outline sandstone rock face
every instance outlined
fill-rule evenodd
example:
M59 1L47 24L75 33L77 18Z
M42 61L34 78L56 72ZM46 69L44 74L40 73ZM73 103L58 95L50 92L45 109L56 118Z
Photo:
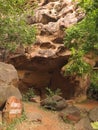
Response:
M4 104L8 97L12 96L16 96L18 98L22 98L22 97L17 87L18 83L18 75L16 69L12 66L14 65L7 64L0 62L0 106L1 108L3 104Z
M76 82L75 91L74 95L76 100L76 102L80 102L86 99L87 99L86 94L88 87L89 85L90 87L90 79L88 75L83 76L85 77L80 77L76 76L74 81Z
M23 109L23 106L21 100L17 98L14 96L10 97L9 97L7 101L3 110L3 122L10 123L16 118L17 118L21 117Z
M85 97L86 93L86 90L89 85L89 81L88 77L83 78L71 77L69 76L63 77L61 73L61 69L64 65L68 63L68 60L70 56L70 51L67 50L63 43L63 39L65 34L64 29L66 30L69 27L75 24L82 19L85 15L80 9L77 5L77 3L72 1L73 0L43 0L37 5L39 5L34 11L34 16L27 16L27 23L32 25L37 26L38 29L35 44L30 47L26 48L25 49L25 53L23 54L15 55L11 57L9 62L13 64L17 69L19 73L20 81L20 89L22 92L27 90L28 87L32 87L39 91L40 95L44 97L43 95L45 91L45 88L48 87L53 90L55 90L58 88L60 88L62 92L62 96L67 99L75 98L81 95L81 97Z

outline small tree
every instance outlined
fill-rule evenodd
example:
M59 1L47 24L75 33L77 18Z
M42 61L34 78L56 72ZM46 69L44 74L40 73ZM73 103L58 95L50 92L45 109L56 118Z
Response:
M86 15L84 19L75 25L66 30L66 34L64 39L64 43L66 47L72 51L72 54L70 60L69 58L69 62L65 67L65 73L72 74L76 74L83 75L85 73L90 73L92 71L92 67L87 63L85 62L84 57L86 55L90 53L91 51L94 55L98 55L98 0L78 0L79 2L79 4L82 8Z
M33 12L29 5L28 3L27 5L27 0L0 0L0 47L6 50L14 50L17 46L18 45L26 45L34 43L35 39L36 30L34 26L31 26L26 23L26 19L27 15L32 15Z

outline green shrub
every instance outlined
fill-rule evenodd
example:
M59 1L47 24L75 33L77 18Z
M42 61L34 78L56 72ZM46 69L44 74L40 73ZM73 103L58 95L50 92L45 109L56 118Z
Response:
M94 55L98 55L98 0L79 0L79 4L82 8L85 13L85 18L81 21L75 25L72 26L66 30L65 29L65 34L64 43L67 48L72 51L74 51L74 53L72 52L71 58L69 60L68 64L65 68L65 70L66 74L70 74L68 73L82 75L86 73L92 72L92 67L90 67L90 65L86 63L83 59L85 55L90 53L91 51ZM91 68L91 72L90 70Z
M87 92L88 98L96 100L98 100L98 71L94 71L94 73L93 71L90 77L91 77L91 82L90 87L89 87Z
M32 8L30 8L30 7L26 5L27 0L0 0L0 33L1 31L0 36L0 47L4 48L6 51L6 49L10 50L14 50L17 46L22 45L26 45L34 43L36 36L36 28L33 26L28 25L26 22L26 18L28 15L32 15Z
M26 115L24 111L22 115L20 118L15 118L10 124L4 123L6 122L2 123L0 122L1 127L5 128L3 129L6 130L4 129L9 130L17 130L16 126L19 124L21 124L25 119L26 121L27 116L26 118Z
M82 76L83 74L87 74L88 73L89 74L90 73L92 68L91 67L90 65L83 60L84 51L82 50L78 51L80 50L77 51L75 48L71 48L72 55L71 56L69 59L69 60L68 64L64 66L65 71L65 75L64 73L65 77L67 75L75 75L79 74L77 75Z
M95 87L95 90L98 90L98 71L94 71L91 76L91 85L94 89Z
M98 121L94 122L92 122L91 125L94 130L98 130Z
M29 88L27 92L24 94L23 95L23 101L31 101L29 100L35 96L34 89L33 88Z
M58 88L55 90L54 91L47 87L46 90L47 95L46 93L47 97L51 97L55 95L61 95L62 94L60 89Z

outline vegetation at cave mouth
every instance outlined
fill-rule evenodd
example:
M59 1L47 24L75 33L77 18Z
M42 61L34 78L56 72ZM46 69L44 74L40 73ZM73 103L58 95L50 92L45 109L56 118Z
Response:
M94 58L98 56L98 0L78 0L78 3L82 10L85 14L85 18L81 21L75 25L72 26L65 31L64 43L67 48L72 52L71 56L67 65L65 65L65 76L68 75L77 75L82 76L86 74L90 76L91 78L91 90L89 91L92 91L92 87L95 91L95 88L98 92L98 77L97 79L95 75L98 73L98 71L93 70L93 66L92 66L85 61L84 58L87 54L88 55L92 54L92 58L94 61Z

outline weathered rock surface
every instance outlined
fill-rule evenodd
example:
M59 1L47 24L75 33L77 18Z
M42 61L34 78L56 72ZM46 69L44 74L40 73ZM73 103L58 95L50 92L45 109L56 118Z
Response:
M91 122L95 121L95 117L97 121L97 117L98 115L95 115L95 111L96 113L98 108L97 107L91 110L87 110L82 108L79 108L74 105L68 104L68 106L63 110L59 113L59 117L66 123L73 124L73 129L78 130L93 130L92 125L91 127Z
M81 112L77 107L73 106L69 106L66 108L61 112L60 112L59 116L67 123L67 122L71 122L75 123L79 121L81 118Z
M48 109L55 110L57 111L62 110L67 107L67 105L66 100L59 96L55 95L51 97L48 97L41 102L41 105L46 108Z
M42 0L44 1L40 1L40 3L38 7L34 10L34 16L27 16L27 23L33 25L31 26L36 25L38 29L38 32L35 44L25 49L24 53L16 53L18 54L11 57L9 62L13 64L19 71L20 79L20 89L23 93L28 87L33 87L37 90L38 90L41 96L43 96L44 91L45 93L45 88L48 87L52 89L53 90L57 90L55 89L60 88L62 92L62 96L67 99L80 96L85 98L86 92L86 91L89 85L89 81L88 77L83 78L71 77L69 76L63 77L61 73L61 69L64 65L68 63L68 60L70 56L70 51L67 50L63 43L63 39L65 34L64 29L65 29L76 23L82 19L85 15L80 9L77 5L77 3L76 3L71 0L54 0L48 1Z
M17 84L18 78L17 72L14 67L15 66L9 65L11 64L6 64L2 62L0 62L0 83L2 83L13 84L13 85Z
M4 104L8 97L12 96L16 96L16 97L21 99L22 97L20 93L20 92L17 87L18 87L18 75L16 69L12 66L14 65L7 64L0 62L0 106L1 108L3 104Z
M98 121L98 107L94 108L93 109L89 111L89 117L92 122Z
M3 117L3 122L7 123L11 123L15 118L20 118L22 114L23 110L23 108L22 101L14 96L10 96L12 97L9 97L7 101L3 110L3 115L2 119Z
M74 128L75 126L75 130L93 130L93 127L92 129L90 121L88 117L84 118L83 118L76 124L75 124Z

